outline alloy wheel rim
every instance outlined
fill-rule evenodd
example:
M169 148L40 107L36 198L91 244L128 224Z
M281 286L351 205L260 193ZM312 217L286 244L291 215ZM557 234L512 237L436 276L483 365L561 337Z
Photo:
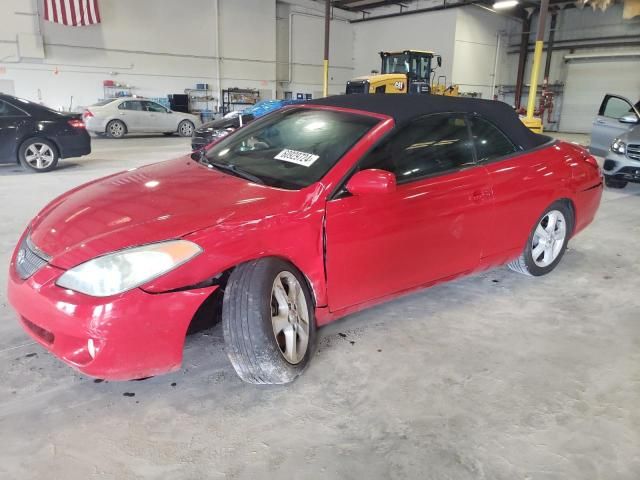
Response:
M192 125L188 122L183 122L180 129L182 134L186 136L189 135L191 135L193 131L193 129Z
M114 122L114 123L110 125L110 132L113 136L118 137L123 135L124 129L122 125L118 122Z
M277 345L286 361L294 365L301 362L307 351L309 340L309 316L306 299L300 283L292 273L284 271L276 276L273 284L270 303L272 324L273 330Z
M55 154L49 145L42 143L33 143L26 148L25 155L25 160L34 168L39 170L47 168L52 164L55 158Z
M553 210L547 213L541 220L536 228L532 239L531 250L532 258L535 264L540 267L546 267L553 263L558 257L563 247L567 233L566 220L561 211Z

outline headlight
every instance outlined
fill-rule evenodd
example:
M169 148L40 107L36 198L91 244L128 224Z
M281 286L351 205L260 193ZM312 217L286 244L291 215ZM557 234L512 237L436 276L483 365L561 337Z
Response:
M626 143L622 141L619 139L615 139L612 144L611 146L611 150L616 153L624 155L626 152Z
M126 249L96 258L79 265L65 272L56 282L58 286L96 297L104 297L121 293L139 286L152 280L172 270L193 258L203 251L194 243L184 240L173 240L164 242Z

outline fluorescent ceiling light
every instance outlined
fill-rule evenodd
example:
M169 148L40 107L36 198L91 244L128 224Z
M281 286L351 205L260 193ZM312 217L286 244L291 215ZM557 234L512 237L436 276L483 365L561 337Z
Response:
M493 6L494 9L503 9L510 8L514 7L519 3L518 0L501 0L494 3Z

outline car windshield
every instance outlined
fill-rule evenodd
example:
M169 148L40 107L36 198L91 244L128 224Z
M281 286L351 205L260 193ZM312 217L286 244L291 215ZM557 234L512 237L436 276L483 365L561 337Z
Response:
M374 118L367 116L321 109L295 108L278 111L262 118L247 126L216 144L202 154L202 162L249 179L254 178L267 185L287 189L300 189L320 180L355 143L379 121Z

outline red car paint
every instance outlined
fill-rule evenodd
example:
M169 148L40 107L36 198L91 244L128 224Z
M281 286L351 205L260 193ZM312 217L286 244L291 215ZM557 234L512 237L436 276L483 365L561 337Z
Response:
M564 197L572 202L576 218L575 234L592 221L602 194L601 173L584 150L560 141L498 162L397 186L384 193L348 196L332 199L332 194L366 151L394 126L392 118L359 111L380 120L319 182L295 192L255 184L208 168L186 157L113 175L78 188L51 202L29 225L32 242L53 258L48 265L23 282L15 272L16 248L10 264L9 300L18 312L26 331L55 355L87 375L116 380L140 378L179 368L186 330L198 307L217 287L196 288L199 284L247 260L274 255L291 261L307 278L312 288L318 325L412 290L505 263L519 255L537 218L551 202ZM124 248L174 238L186 238L202 246L203 254L143 286L111 297L97 298L57 287L54 282L65 270L97 256ZM88 354L87 341L90 337L96 344L95 360Z

